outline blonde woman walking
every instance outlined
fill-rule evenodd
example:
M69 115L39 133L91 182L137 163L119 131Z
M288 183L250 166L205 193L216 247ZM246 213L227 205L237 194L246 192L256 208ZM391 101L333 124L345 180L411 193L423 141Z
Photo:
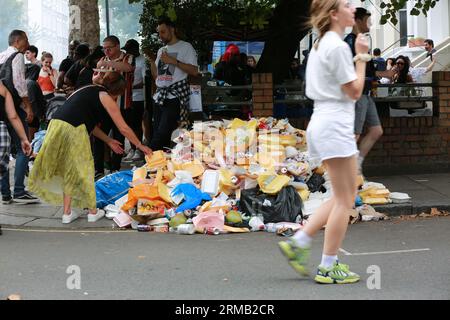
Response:
M302 275L308 275L307 267L312 239L320 229L326 226L322 261L314 281L325 284L343 284L359 282L360 278L356 273L350 271L348 266L340 263L337 255L345 236L351 211L354 205L357 189L356 184L358 151L354 134L355 112L355 103L361 96L364 86L366 62L372 58L368 54L368 42L361 33L356 40L356 56L353 60L351 49L343 40L345 28L355 25L355 9L348 0L313 0L311 8L311 25L319 31L319 38L309 57L306 75L306 95L314 101L314 112L307 131L308 144L310 156L324 162L332 183L333 197L315 212L309 220L306 226L293 237L287 241L279 244L283 253L289 260L291 266Z

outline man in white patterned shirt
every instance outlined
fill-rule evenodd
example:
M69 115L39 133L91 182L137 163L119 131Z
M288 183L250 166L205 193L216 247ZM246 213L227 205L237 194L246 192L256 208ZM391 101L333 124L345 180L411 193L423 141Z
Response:
M34 116L28 95L28 91L26 79L26 70L24 54L29 47L28 37L24 31L18 30L13 30L8 37L9 45L8 49L0 54L0 65L2 65L0 72L0 76L13 97L15 107L28 135L28 127L27 123L32 123ZM20 144L20 139L15 135L14 130L10 130L11 138L16 147L17 155L16 154L14 197L11 196L9 176L9 172L7 172L1 181L1 186L2 200L3 204L11 204L13 201L22 204L35 203L40 201L25 190L25 177L28 166L29 158L22 151Z

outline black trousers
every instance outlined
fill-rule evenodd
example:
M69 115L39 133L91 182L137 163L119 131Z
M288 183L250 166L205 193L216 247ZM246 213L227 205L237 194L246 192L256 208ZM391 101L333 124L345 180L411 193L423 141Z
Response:
M125 121L128 125L134 132L140 141L142 142L143 134L143 127L142 125L145 106L145 102L143 101L133 101L132 106L132 107L128 109L123 112ZM132 146L134 150L134 148L136 146Z
M178 124L180 119L180 99L168 99L164 101L164 106L161 106L154 104L153 109L153 130L152 139L150 144L150 148L154 151L164 150L166 148L171 148L172 133L178 128Z
M105 151L105 143L99 139L94 137L93 145L94 161L95 169L96 173L104 173ZM109 120L102 123L101 128L104 133L108 135L112 132L112 137L124 145L125 138L120 132L110 118ZM111 151L111 171L120 171L123 155L118 155ZM124 113L122 109L122 117Z

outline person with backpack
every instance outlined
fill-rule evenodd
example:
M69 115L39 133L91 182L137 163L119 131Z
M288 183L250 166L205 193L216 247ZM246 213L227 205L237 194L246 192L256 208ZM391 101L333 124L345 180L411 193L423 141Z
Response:
M3 79L3 83L10 93L11 93L16 111L21 120L26 132L28 132L28 124L33 121L34 115L30 101L28 97L28 91L26 79L26 71L24 54L29 47L28 37L24 31L18 30L13 30L10 34L8 39L9 45L8 49L0 54L0 79ZM15 183L13 197L11 192L9 174L5 174L1 182L2 201L5 206L14 202L24 204L39 203L39 199L35 197L25 190L25 178L28 167L29 157L23 153L20 143L20 139L12 128L9 128L12 141L15 146L17 152L14 179Z

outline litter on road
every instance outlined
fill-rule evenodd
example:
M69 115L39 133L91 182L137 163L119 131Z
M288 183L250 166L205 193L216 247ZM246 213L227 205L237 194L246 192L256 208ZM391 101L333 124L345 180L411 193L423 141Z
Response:
M218 235L224 233L234 233L266 231L289 237L307 223L308 219L321 205L332 197L333 190L325 167L308 156L306 141L306 132L292 127L287 120L276 120L271 117L244 121L237 119L196 123L191 131L177 131L173 140L175 147L168 152L159 151L147 158L144 166L131 171L115 173L96 182L97 206L106 211L106 218L113 219L119 228L131 228L140 232L174 233L188 235L197 234ZM411 198L407 194L390 192L383 184L364 181L363 177L359 177L360 192L355 200L355 209L350 218L351 223L362 221L377 221L387 219L386 215L376 212L372 205L410 202Z

